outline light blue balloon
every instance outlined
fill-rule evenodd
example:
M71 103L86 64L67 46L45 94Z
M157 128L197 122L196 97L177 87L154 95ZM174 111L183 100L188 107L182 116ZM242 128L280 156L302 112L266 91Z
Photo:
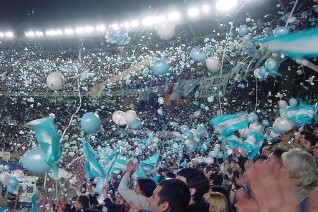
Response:
M207 55L206 52L201 49L197 47L191 50L193 51L190 52L190 56L194 61L198 62L202 62L206 60L207 59Z
M286 27L279 27L274 30L274 35L277 36L283 36L289 34L289 29Z
M218 157L219 159L223 158L223 153L221 152L219 152Z
M266 119L262 121L262 125L265 127L269 126L269 121Z
M98 115L91 112L89 113L87 113L82 117L81 122L81 126L82 130L86 132L87 133L94 134L99 130L101 125L101 121Z
M31 172L37 174L43 174L50 170L50 166L46 163L46 156L43 152L39 147L37 147L26 152L21 158L22 163L25 168Z
M277 61L275 59L271 58L270 58L266 60L265 64L265 68L270 69L268 70L273 70L277 65Z
M8 180L6 185L9 187L10 187L15 190L16 190L18 185L19 185L19 181L16 177L12 176L10 176L9 180Z
M9 186L7 186L7 191L10 193L14 193L16 190L16 188L13 188Z
M298 102L297 103L297 99L293 98L292 97L289 101L289 105L292 106L297 106Z
M154 133L153 132L149 132L148 135L149 140L152 140L154 137Z
M261 69L260 67L258 74L262 77L266 77L267 73L268 74L266 70L266 68L262 67Z
M244 36L248 34L249 30L247 26L245 25L241 25L238 30L238 33L240 36Z
M181 127L180 125L181 132L184 133L190 130L190 128L186 125L182 125Z
M168 63L161 60L158 60L153 63L151 68L154 74L161 76L167 73L168 73L168 72L170 68L170 64L168 64Z
M253 113L248 114L247 119L249 123L254 123L258 121L258 117L255 113L251 112Z
M129 128L131 129L138 130L142 128L142 124L140 119L138 118L132 123L128 124Z

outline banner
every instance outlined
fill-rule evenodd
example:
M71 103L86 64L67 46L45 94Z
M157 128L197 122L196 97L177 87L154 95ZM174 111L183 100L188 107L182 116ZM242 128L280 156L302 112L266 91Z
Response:
M224 94L225 92L226 87L229 77L230 77L230 73L226 73L228 74L222 75L222 77L218 76L215 76L204 78L203 77L200 83L200 86L198 90L198 98L205 98L214 95L218 94L218 93L221 89Z

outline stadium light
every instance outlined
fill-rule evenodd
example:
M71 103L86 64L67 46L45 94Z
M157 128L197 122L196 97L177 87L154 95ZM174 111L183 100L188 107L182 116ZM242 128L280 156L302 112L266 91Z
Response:
M209 5L204 5L202 6L202 10L204 13L208 13L210 10L210 9Z
M101 24L101 25L96 26L96 30L102 32L106 30L106 29L105 25Z
M69 28L68 28L64 30L64 32L66 35L70 35L74 33L73 29Z
M153 25L154 23L154 18L152 17L146 17L148 18L144 18L142 21L142 25L149 26Z
M35 34L36 36L43 37L44 33L41 31L36 31Z
M173 21L177 21L181 19L181 16L179 12L172 12L168 14L168 21L175 22Z
M127 29L130 28L130 23L126 21L126 22L123 23L123 27Z
M29 32L25 32L25 36L28 37L34 37L35 33L32 31L27 31Z
M0 37L4 37L6 35L4 33L0 32Z
M85 30L86 33L90 33L94 32L94 28L91 26L86 26L84 30Z
M134 27L138 27L140 24L138 20L133 20L130 22L130 26L136 28Z
M10 38L14 37L14 36L13 32L7 32L6 31L5 36Z
M190 8L188 11L188 15L191 17L195 17L199 15L199 9L197 8Z
M62 34L62 30L47 30L45 34L48 36L53 36Z
M167 19L165 15L161 15L154 17L154 22L157 24L165 22L166 20Z
M85 32L84 28L80 27L79 27L75 29L75 32L78 34L83 34Z
M216 8L221 11L228 11L232 9L238 4L238 0L218 0L218 2L216 4Z
M115 30L118 30L119 29L119 25L116 23L113 24L109 26Z

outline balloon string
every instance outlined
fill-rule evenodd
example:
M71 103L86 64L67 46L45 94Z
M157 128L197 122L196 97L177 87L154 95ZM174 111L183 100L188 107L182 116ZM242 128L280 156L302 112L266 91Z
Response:
M68 125L63 132L62 137L61 135L60 144L63 140L64 136L66 132L70 126L73 120L74 116L78 113L81 108L82 104L82 100L80 88L80 77L79 75L77 81L78 87L78 91L79 101L79 105L76 111L72 115ZM82 51L83 43L84 42L82 39L82 41L79 52L79 59L80 63L82 62L81 51Z
M298 0L296 0L291 12L290 13L290 14L286 22L285 27L287 27L289 23L290 18L291 18L298 3Z

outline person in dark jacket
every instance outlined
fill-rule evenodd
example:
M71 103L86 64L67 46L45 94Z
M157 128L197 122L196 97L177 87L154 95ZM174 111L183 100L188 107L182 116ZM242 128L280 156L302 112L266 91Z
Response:
M177 179L179 179L186 183L190 191L191 199L188 207L188 211L191 212L208 212L209 210L209 203L208 203L204 200L203 195L209 191L209 184L208 180L203 171L200 170L195 168L184 168L179 171L177 175Z

